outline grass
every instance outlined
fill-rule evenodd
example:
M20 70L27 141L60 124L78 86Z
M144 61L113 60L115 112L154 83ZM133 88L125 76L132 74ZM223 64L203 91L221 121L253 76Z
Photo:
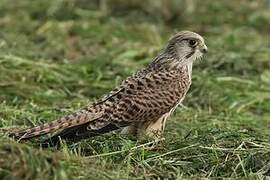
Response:
M41 149L35 141L19 143L7 137L3 132L0 138L0 179L151 179L230 178L263 179L270 176L270 60L269 28L270 24L270 4L266 1L204 1L158 0L154 2L147 0L142 4L137 1L112 0L108 1L61 0L51 1L44 0L36 1L25 0L13 2L2 0L0 6L0 127L6 129L17 127L27 127L55 119L86 105L107 92L127 76L149 63L164 45L171 34L178 30L187 29L198 32L204 36L210 52L202 62L195 63L193 73L193 84L184 103L185 107L177 109L175 114L168 121L163 140L159 142L139 142L130 137L124 137L115 132L68 145L64 145L59 149Z

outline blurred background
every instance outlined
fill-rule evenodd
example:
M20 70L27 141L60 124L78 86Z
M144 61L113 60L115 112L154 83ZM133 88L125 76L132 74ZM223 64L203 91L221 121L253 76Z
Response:
M30 165L33 159L22 160L22 156L36 150L31 147L27 153L23 150L10 156L0 158L0 172L4 167L11 177L15 175L35 178L49 175L56 176L80 175L84 177L93 177L93 172L86 171L86 166L98 172L107 167L109 177L171 177L186 176L215 177L233 177L253 175L270 175L269 158L269 146L270 107L270 0L241 0L235 1L221 0L217 1L207 0L103 0L0 0L0 128L7 128L15 126L25 127L52 120L77 109L96 99L110 90L128 76L147 65L166 44L171 35L180 30L195 31L204 37L209 50L208 56L194 64L193 77L193 84L184 103L185 108L179 108L175 114L168 122L165 132L166 143L160 152L147 152L152 156L196 143L204 146L226 148L237 148L244 142L245 147L254 147L245 143L250 142L260 145L264 149L260 151L229 154L209 152L196 146L180 153L164 157L167 163L163 166L155 162L152 169L145 165L135 164L143 160L134 155L132 163L111 158L105 158L97 164L76 164L72 167L68 159L54 161L59 164L55 167L46 159L47 155L36 153L33 157L47 163L37 163L36 167L41 167L40 173ZM102 144L93 141L88 154L109 152L134 145L134 142L119 140L116 147L110 142ZM81 144L74 147L67 147L67 154L71 154L78 146L83 149L90 148ZM179 165L170 162L171 158L190 162L190 164ZM3 148L6 141L1 137L0 153L11 153ZM24 162L26 171L13 171ZM9 164L17 157L17 163ZM239 157L243 165L239 168ZM17 143L14 148L21 148ZM55 155L48 155L52 160ZM108 140L102 138L97 140L101 141ZM144 155L144 160L149 156Z

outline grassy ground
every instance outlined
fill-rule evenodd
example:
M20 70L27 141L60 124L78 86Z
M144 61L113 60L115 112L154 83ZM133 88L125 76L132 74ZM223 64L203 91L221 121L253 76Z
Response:
M164 178L177 179L196 177L239 177L262 179L270 175L270 42L270 6L269 1L225 1L196 0L190 1L173 0L141 1L108 0L110 1L62 0L51 1L45 0L33 1L29 0L17 1L0 0L0 127L4 129L30 126L49 121L78 109L107 92L127 76L149 63L163 46L174 31L186 29L198 32L204 36L210 52L202 62L195 63L193 74L193 84L184 104L186 108L179 108L169 120L164 135L165 140L161 141L153 148L151 143L138 142L131 138L121 136L116 133L89 139L72 145L64 145L59 149L42 149L34 142L19 143L8 138L2 133L0 137L0 179L136 179Z

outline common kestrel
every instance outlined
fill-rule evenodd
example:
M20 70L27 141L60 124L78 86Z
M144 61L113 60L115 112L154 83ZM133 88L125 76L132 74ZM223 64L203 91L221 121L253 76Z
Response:
M207 50L204 40L199 34L188 31L181 31L173 36L168 42L167 46L159 53L147 67L137 72L125 80L117 87L94 103L76 112L62 118L30 128L15 132L9 135L21 139L26 139L58 131L50 138L50 142L55 143L59 141L59 138L72 141L90 137L122 128L122 132L139 136L145 134L149 136L158 137L162 132L165 126L166 120L175 109L183 100L191 84L192 66L195 60L202 57Z

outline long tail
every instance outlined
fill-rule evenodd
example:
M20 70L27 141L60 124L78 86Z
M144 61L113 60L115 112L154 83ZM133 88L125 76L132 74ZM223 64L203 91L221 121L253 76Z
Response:
M51 137L42 141L42 147L49 147L58 146L61 142L61 140L63 140L68 143L69 142L76 142L80 140L96 136L103 134L119 129L120 127L113 124L109 123L104 124L104 127L102 127L99 129L89 129L89 124L94 122L95 121L90 121L90 122L67 128L63 130Z
M34 127L21 130L14 132L9 134L10 137L13 137L17 139L24 140L39 136L57 131L58 130L64 129L78 125L82 124L100 117L102 115L102 111L101 111L97 109L92 109L88 108L90 109L83 109L77 112L61 118L51 122L42 124Z

